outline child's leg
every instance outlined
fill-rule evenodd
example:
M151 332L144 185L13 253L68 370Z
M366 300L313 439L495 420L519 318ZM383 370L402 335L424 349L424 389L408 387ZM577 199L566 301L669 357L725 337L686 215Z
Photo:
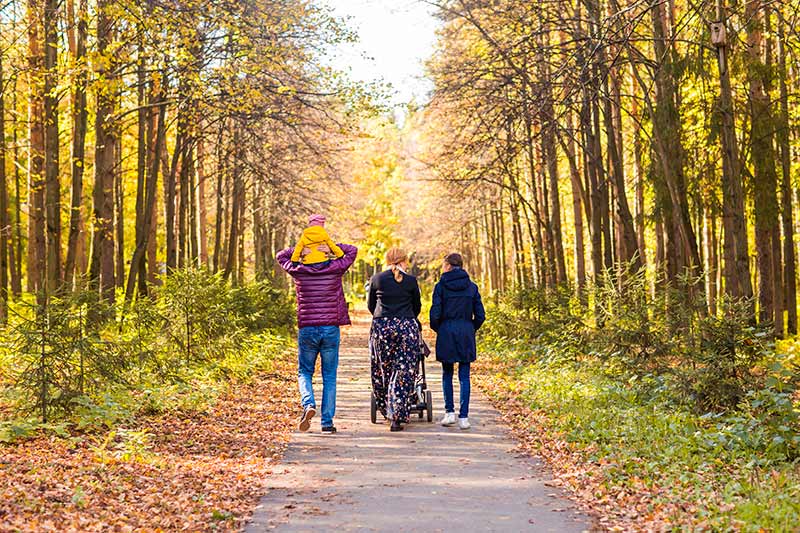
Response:
M468 418L471 387L470 382L470 363L465 363L461 362L458 369L460 388L460 407L459 418Z
M293 263L297 263L304 259L302 256L302 250L307 244L303 236L301 236L294 248L291 259Z
M340 258L344 256L344 254L343 250L330 239L326 242L331 252L336 258Z
M453 386L454 364L450 363L446 363L442 362L442 368L443 372L442 377L442 382L445 405L445 410L448 414L454 412L454 399Z

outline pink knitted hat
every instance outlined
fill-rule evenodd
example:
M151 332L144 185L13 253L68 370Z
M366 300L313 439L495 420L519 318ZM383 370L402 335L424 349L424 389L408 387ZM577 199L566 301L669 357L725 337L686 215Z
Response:
M309 226L322 226L324 227L326 220L325 216L320 214L314 214L310 216L309 221Z

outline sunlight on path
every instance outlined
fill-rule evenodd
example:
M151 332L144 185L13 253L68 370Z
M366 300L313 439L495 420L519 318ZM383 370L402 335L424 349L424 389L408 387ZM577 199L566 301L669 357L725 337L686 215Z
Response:
M369 317L359 312L353 326L344 330L340 362L336 424L339 432L335 437L320 435L317 418L310 433L295 433L282 465L277 466L270 491L262 500L246 532L275 531L293 532L314 531L433 531L462 533L477 531L541 531L580 532L590 528L591 520L577 512L571 502L553 488L544 486L549 474L537 461L517 455L511 440L499 424L498 414L475 388L471 416L473 430L463 431L415 420L403 433L389 433L387 424L372 425L369 420L369 364L367 348ZM442 407L438 364L432 361L429 366L429 381L434 394L435 421L442 416Z

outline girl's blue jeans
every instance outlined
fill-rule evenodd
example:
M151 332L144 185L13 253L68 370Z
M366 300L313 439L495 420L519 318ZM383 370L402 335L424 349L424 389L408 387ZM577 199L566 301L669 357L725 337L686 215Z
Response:
M459 418L468 418L470 395L470 363L458 363L458 375L460 387L460 401ZM442 363L443 375L442 381L445 406L445 411L449 413L454 411L454 396L453 387L454 363Z

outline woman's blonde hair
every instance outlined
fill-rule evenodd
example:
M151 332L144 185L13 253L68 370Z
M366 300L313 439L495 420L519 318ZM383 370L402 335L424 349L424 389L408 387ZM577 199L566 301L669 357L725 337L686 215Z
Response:
M407 261L407 255L405 251L398 247L393 247L386 253L386 263L393 272L395 280L399 283L403 281L403 273L399 266L400 263Z

